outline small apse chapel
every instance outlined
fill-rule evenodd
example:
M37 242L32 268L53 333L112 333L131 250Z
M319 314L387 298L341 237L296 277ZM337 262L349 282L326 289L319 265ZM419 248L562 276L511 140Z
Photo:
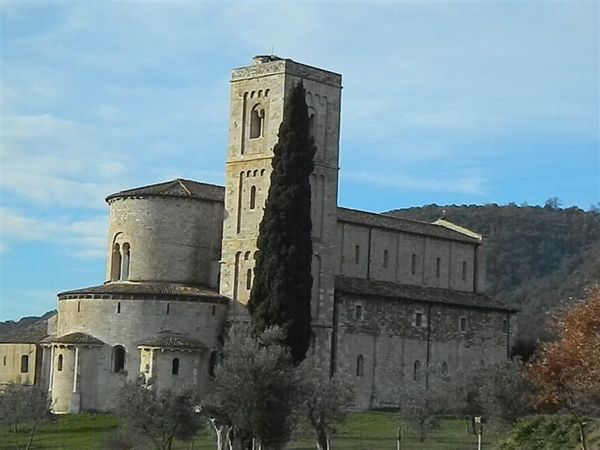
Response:
M202 388L214 372L227 323L244 315L252 284L257 236L270 181L272 152L290 88L300 80L304 82L312 132L317 148L314 171L311 176L313 233L312 352L329 371L347 374L356 387L356 408L392 407L397 404L398 388L407 383L424 383L426 377L507 359L515 310L496 303L485 295L485 247L482 236L442 219L428 223L337 207L341 75L274 56L256 56L250 65L232 72L225 187L180 179L119 192L108 196L109 219L105 282L100 285L58 293L58 314L49 320L44 339L0 344L4 365L0 380L39 384L48 391L55 413L75 413L86 410L110 411L120 385L142 376L160 389L192 385ZM21 360L32 352L27 365Z

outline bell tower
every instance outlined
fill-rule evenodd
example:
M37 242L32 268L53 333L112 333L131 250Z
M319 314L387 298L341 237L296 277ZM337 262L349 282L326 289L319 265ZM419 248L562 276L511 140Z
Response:
M317 147L314 171L311 175L312 202L311 213L313 232L313 287L311 303L315 344L330 335L333 315L335 235L336 231L341 87L341 75L273 56L255 56L250 66L234 69L232 74L229 119L229 135L226 168L226 183L220 292L242 304L247 304L254 276L253 269L259 228L270 184L271 160L288 95L292 87L300 81L304 83L312 133Z

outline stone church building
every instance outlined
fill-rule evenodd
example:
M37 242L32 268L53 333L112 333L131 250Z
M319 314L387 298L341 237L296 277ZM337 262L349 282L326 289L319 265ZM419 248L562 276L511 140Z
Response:
M58 314L51 321L47 338L32 344L38 352L22 378L47 388L55 413L75 413L86 410L111 410L118 387L141 376L152 378L159 389L193 385L201 388L214 372L227 323L247 314L245 308L252 284L257 238L270 181L272 152L290 88L302 79L306 89L311 131L316 143L315 169L311 176L313 239L312 337L310 351L333 373L345 373L356 386L356 408L390 407L398 404L398 388L407 383L421 383L432 373L449 374L469 366L506 360L509 349L515 310L494 302L485 295L485 246L482 236L442 219L428 223L343 208L337 206L341 84L341 75L274 56L258 56L247 66L232 72L225 187L180 179L119 192L108 196L109 219L105 282L100 285L58 293ZM9 353L18 366L20 344L0 344L0 357ZM0 370L0 383L13 376Z

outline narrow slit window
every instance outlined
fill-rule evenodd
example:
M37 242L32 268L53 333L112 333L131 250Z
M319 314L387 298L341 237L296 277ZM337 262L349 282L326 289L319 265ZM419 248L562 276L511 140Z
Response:
M179 371L180 363L178 358L174 358L172 361L172 375L175 375L173 376L179 375Z
M467 263L468 262L464 261L462 263L462 280L465 281L466 281L467 277Z
M502 329L504 334L508 333L508 320L504 319L502 325Z
M386 248L383 253L383 267L386 268L388 267L389 263L389 252Z
M444 377L445 376L448 374L448 364L445 362L443 362L441 368L441 373Z
M58 357L57 362L57 371L62 371L63 369L63 356L61 353Z
M215 377L215 372L217 364L217 354L216 350L213 350L210 355L209 359L209 363L208 372L210 377Z
M312 137L314 140L315 134L315 122L316 122L314 113L311 113L309 116L308 125L308 129L309 137Z
M212 305L212 316L215 316L216 314L216 305Z
M166 314L169 315L170 313L170 303L167 303L166 306Z
M467 320L465 317L461 317L460 320L460 331L462 332L466 332L467 328Z
M440 278L440 275L441 261L440 257L437 257L436 260L436 278Z
M248 269L247 271L246 278L246 289L249 290L251 289L252 285L252 269Z
M250 190L250 198L249 207L251 210L255 209L256 205L256 186L252 186Z
M357 245L355 247L355 253L354 257L355 261L355 264L359 264L360 260L360 247L361 246Z
M125 349L121 346L115 346L113 349L113 372L118 373L124 370L125 366Z
M416 360L414 364L413 373L413 380L415 381L419 381L420 377L420 372L421 364L419 360Z
M111 281L118 281L120 278L121 262L121 258L120 245L116 242L113 247L112 253L111 264Z
M361 320L363 316L362 307L362 305L356 305L355 310L355 317L357 320Z
M7 361L6 356L3 356L3 365L5 366L7 365Z
M423 314L419 312L418 311L415 315L415 326L418 327L422 327L423 321Z
M29 356L27 355L22 355L21 358L21 363L20 372L22 373L26 373L28 372Z
M356 376L358 377L362 377L364 374L364 359L362 355L358 355L356 362Z
M77 303L77 311L78 313L81 312L81 305L79 300Z
M125 281L129 279L130 252L130 245L127 243L123 243L122 254L121 272L120 279Z
M416 274L417 266L417 256L416 254L412 254L411 265L411 272L413 275Z
M120 314L121 312L121 304L119 301L117 304L117 314Z
M260 138L263 134L264 128L264 111L260 105L255 105L251 112L250 123L250 133L249 135L250 139Z

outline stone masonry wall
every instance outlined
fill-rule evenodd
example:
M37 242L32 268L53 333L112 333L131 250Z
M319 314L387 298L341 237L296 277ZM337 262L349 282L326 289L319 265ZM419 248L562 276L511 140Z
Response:
M159 281L206 285L216 287L220 253L220 242L222 233L223 203L194 199L171 197L145 197L143 198L118 198L110 201L106 281L111 280L111 265L113 244L118 241L122 247L124 242L130 245L129 281Z
M35 378L37 357L38 351L36 344L30 343L0 343L0 384L7 384L14 383L26 385L34 384ZM23 356L27 356L28 362L27 372L21 372L21 362Z
M375 227L371 227L339 221L337 225L337 257L336 272L341 275L360 278L397 282L407 284L474 292L474 279L483 276L475 261L477 252L482 246L478 245Z
M86 396L95 396L96 410L109 410L114 405L114 394L127 380L132 381L137 378L141 367L139 345L145 341L155 339L161 331L183 333L203 342L208 349L220 348L219 337L222 333L222 327L227 315L227 305L216 303L196 301L180 301L153 299L59 299L59 313L58 332L59 336L75 332L81 332L92 335L106 344L97 350L97 355L86 364L80 364L81 378L87 383L92 377L97 380L97 385L82 392L81 405L95 403ZM120 373L113 372L113 349L118 344L126 349L125 370Z
M388 299L345 295L339 295L338 316L336 371L348 376L356 386L357 398L355 404L357 408L397 406L401 386L406 383L424 382L427 368L438 373L446 369L448 375L476 366L507 360L509 344L510 320L507 313L495 310L437 304L430 304L401 299ZM357 373L357 361L360 355L363 361L362 374ZM461 329L461 318L465 319L463 331ZM415 375L415 363L419 368Z

